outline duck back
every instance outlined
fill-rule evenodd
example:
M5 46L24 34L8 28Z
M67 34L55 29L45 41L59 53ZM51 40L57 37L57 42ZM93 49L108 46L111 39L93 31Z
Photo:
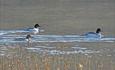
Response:
M89 38L100 38L100 35L94 32L89 32L83 35L86 37Z

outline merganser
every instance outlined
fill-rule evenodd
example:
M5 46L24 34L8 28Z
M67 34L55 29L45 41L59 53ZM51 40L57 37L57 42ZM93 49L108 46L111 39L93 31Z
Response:
M29 42L31 42L32 39L30 38L32 38L30 34L29 33L26 37L26 41Z
M101 30L100 28L97 28L96 32L89 32L83 35L86 36L88 38L101 38L102 37Z
M39 24L35 24L34 27L35 28L29 28L25 30L31 32L35 34L36 34L40 32L40 25Z
M33 33L36 34L40 32L40 25L39 24L35 24L33 29Z

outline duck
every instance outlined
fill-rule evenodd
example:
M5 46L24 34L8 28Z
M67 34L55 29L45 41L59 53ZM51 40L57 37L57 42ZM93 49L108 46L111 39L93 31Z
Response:
M40 32L40 25L39 24L35 24L33 29L33 33L36 34Z
M31 38L32 38L30 34L29 33L26 37L26 41L29 42L33 41L32 40Z
M40 33L40 25L39 24L35 24L34 27L35 28L29 28L25 31L30 31L28 32L36 34Z
M101 31L101 28L97 28L96 32L88 32L84 34L85 37L90 38L102 38L103 36L101 33L102 29Z

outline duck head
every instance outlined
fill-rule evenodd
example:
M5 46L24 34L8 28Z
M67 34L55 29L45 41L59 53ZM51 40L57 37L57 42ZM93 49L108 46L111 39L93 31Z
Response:
M26 39L32 38L31 37L31 35L29 33L26 37Z
M97 28L96 33L100 33L101 32L101 28Z
M35 24L34 27L35 28L39 28L41 26L39 24Z

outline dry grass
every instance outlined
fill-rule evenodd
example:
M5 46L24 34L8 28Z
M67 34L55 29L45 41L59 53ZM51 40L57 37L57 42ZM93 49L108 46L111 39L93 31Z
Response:
M21 48L23 47L19 47L11 48L7 47L8 51L6 54L7 55L0 56L0 69L3 70L109 70L107 69L111 70L115 70L115 61L114 57L109 57L101 56L94 54L90 56L85 55L81 54L77 54L67 55L66 54L62 55L50 55L46 53L42 54L26 51L28 50L24 48L26 47Z

